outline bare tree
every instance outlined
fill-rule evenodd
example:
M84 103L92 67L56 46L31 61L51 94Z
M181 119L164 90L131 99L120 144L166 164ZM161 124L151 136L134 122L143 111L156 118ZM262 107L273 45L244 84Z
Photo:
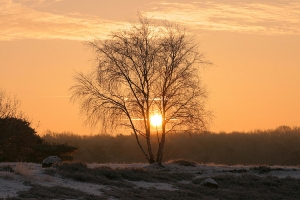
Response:
M8 94L2 89L0 87L0 118L18 118L25 119L23 112L22 112L19 110L20 106L20 101L15 97L17 96L12 97Z
M166 134L172 131L183 129L197 130L206 128L210 114L205 108L205 102L207 95L205 88L200 83L199 70L203 64L209 64L204 61L203 55L198 52L196 43L191 36L177 26L169 23L155 24L147 18L140 17L138 24L131 24L131 28L121 31L112 33L110 39L92 41L87 44L94 50L97 57L97 65L90 74L77 73L75 77L76 84L71 87L72 101L80 100L81 112L87 116L87 122L94 124L102 121L102 127L112 130L117 127L124 126L133 131L138 145L149 163L156 162L161 165L163 154ZM157 137L158 147L155 158L151 142L151 137ZM151 125L151 116L156 115L161 116L159 124ZM146 148L142 144L143 138L146 143Z

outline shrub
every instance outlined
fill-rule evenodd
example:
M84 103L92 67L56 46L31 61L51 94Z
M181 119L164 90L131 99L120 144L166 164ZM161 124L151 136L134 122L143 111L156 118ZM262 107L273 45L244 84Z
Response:
M38 135L37 135L35 129L31 128L30 123L24 119L16 118L0 118L0 162L21 162L25 161L28 162L34 162L39 163L48 156L55 155L59 156L63 160L73 160L73 155L78 148L74 146L70 146L66 144L51 144L46 142Z
M25 163L17 163L15 168L14 171L17 174L28 178L31 177L32 172L28 165Z
M1 166L0 167L0 171L5 172L14 172L13 167L10 165L3 165Z
M60 186L47 187L39 185L31 184L29 185L33 187L27 191L22 191L18 192L18 197L29 199L31 198L38 199L74 199L74 198L78 199L97 200L106 199L96 195L88 194L79 190L74 189L66 187Z
M42 143L42 139L37 135L34 129L30 127L30 123L24 119L14 118L0 118L0 162L7 161L25 161L28 155L34 151L34 146L39 143Z
M143 168L121 168L113 169L107 166L104 166L92 169L88 168L86 164L82 163L74 162L76 163L64 163L56 165L57 173L59 173L62 177L67 178L71 178L78 181L96 183L100 183L106 185L111 185L129 187L135 186L125 180L134 181L139 181L162 182L174 182L184 180L188 180L192 179L195 175L188 173L170 173L166 171L159 171L147 170Z
M249 169L256 171L258 171L259 174L269 173L271 170L270 166L254 166L256 167L252 167Z
M176 160L171 160L166 163L172 163L177 164L181 166L182 166L197 167L195 166L199 163L190 160L182 159L174 159Z
M2 178L8 180L14 180L15 179L15 175L13 173L9 172L0 172L0 178Z

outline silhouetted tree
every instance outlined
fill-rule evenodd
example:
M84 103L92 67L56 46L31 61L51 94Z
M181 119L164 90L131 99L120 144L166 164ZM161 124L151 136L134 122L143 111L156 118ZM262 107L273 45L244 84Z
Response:
M11 117L17 118L21 118L25 119L23 112L19 110L20 105L20 101L15 97L17 96L12 97L8 94L2 89L0 87L0 118L6 118L8 117L13 118Z
M34 162L40 162L44 159L50 156L56 155L64 161L71 161L75 158L73 156L78 149L78 147L72 146L67 144L49 143L43 141L43 143L35 145L32 153L27 156L27 161Z
M36 162L40 162L47 157L52 155L56 155L63 160L73 160L73 155L78 148L74 146L72 146L65 144L51 144L45 141L38 135L34 129L30 127L30 123L24 119L12 118L0 118L0 162L7 161L21 161Z
M62 160L73 160L73 155L78 148L73 146L70 146L66 144L51 144L44 141L36 132L30 125L30 122L26 118L23 112L19 110L20 101L15 97L11 98L4 90L0 89L0 161L21 161L40 162L46 157L51 155L55 155L59 156Z
M34 146L39 143L42 143L42 139L37 135L34 129L30 127L30 123L24 119L12 118L0 118L0 161L25 161L28 154L32 153L34 150Z
M87 122L94 124L101 122L102 127L113 129L119 126L124 126L133 131L138 145L149 163L162 162L166 134L173 130L184 129L197 130L207 128L209 113L205 110L206 91L200 82L199 71L201 64L208 64L199 53L195 42L190 35L175 25L169 23L155 24L147 18L139 17L139 24L131 24L131 28L121 31L112 33L108 40L96 40L89 43L97 56L98 66L89 74L78 73L75 78L76 84L71 88L73 101L79 100L81 104L81 110L87 117ZM160 114L162 123L158 125L160 130L156 131L157 127L151 126L150 121L153 114ZM151 137L157 137L158 147L155 159ZM146 148L145 150L140 140L145 138Z

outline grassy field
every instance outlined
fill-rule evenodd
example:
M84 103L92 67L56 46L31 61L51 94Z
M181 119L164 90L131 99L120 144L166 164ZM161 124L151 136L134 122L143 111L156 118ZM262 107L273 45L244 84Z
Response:
M79 162L69 163L63 163L52 168L44 169L40 166L36 164L21 164L9 163L0 165L0 179L3 185L12 182L22 182L26 189L17 190L16 195L3 196L2 199L234 199L300 199L300 168L296 166L292 167L274 166L247 166L205 165L186 160L175 160L164 163L164 167L139 163L140 164L87 164ZM219 189L207 187L199 184L208 177L212 178L218 183Z

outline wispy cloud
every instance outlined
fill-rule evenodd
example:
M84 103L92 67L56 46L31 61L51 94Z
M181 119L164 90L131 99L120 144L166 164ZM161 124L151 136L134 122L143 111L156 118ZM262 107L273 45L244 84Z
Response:
M300 1L287 1L283 4L265 3L231 3L203 2L201 3L197 2L186 4L188 3L161 3L153 4L153 9L149 11L143 12L144 15L155 19L161 19L175 21L197 29L211 30L228 31L253 33L273 35L286 34L300 34Z
M40 6L47 5L57 2L61 1L63 0L13 0L14 2L24 5L31 7L36 7Z
M42 39L53 39L57 38L61 39L80 40L85 40L93 38L96 36L100 38L105 38L107 34L124 26L126 23L100 19L98 17L75 14L62 15L38 11L33 7L43 2L43 0L32 2L29 7L24 1L18 3L11 0L0 0L0 40L10 40L27 38Z
M177 3L150 3L148 9L140 12L145 16L151 17L155 19L164 19L176 22L197 29L219 31L229 31L247 33L275 35L286 34L300 34L300 2L295 0L280 4L268 3L220 3L215 1L205 2ZM80 13L54 13L42 11L49 5L63 0L0 0L0 40L10 40L31 38L38 39L58 39L81 40L89 40L96 36L99 38L106 38L109 33L128 25L126 22L109 20L89 15L84 15Z

